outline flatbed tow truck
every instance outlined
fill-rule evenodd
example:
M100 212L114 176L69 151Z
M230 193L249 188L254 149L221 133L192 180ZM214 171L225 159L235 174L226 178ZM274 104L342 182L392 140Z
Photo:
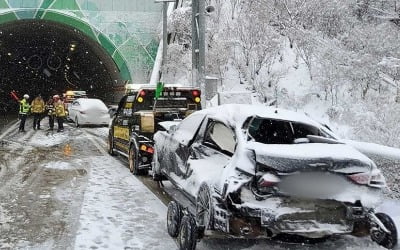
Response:
M153 134L162 128L158 123L165 121L179 121L197 110L201 110L201 91L197 88L174 85L168 85L158 84L157 86L145 84L144 85L132 84L127 84L126 89L126 93L119 102L118 108L109 126L108 145L108 150L111 155L119 154L128 158L130 171L136 175L146 175L151 168L151 164L154 151Z

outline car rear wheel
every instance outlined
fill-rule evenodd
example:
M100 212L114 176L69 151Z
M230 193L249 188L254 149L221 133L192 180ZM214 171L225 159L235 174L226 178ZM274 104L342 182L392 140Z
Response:
M196 220L198 228L199 235L197 236L201 239L204 235L205 230L214 228L213 227L213 219L214 207L213 200L209 186L205 183L203 183L200 187L198 194L196 198Z
M113 137L111 133L109 133L108 140L108 153L113 156L115 155L114 146L114 142Z
M197 228L195 219L191 216L187 215L184 215L182 219L179 231L178 238L179 249L182 250L193 250L196 248L197 238Z
M177 237L178 235L181 222L183 213L182 210L181 206L176 202L175 201L171 201L168 205L167 218L167 226L168 234L172 237Z
M146 169L140 169L138 168L139 158L138 151L134 145L132 145L129 150L128 158L129 162L129 168L132 174L133 173L135 175L146 175L148 170Z
M371 234L371 239L376 242L380 245L388 249L393 249L397 244L398 239L397 238L397 231L396 226L392 219L386 214L382 213L375 213L376 216L390 232L390 234L387 233L380 229L372 229Z

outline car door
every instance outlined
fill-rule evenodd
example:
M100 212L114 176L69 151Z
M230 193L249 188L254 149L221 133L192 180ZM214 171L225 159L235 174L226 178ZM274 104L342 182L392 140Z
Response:
M78 101L73 101L68 110L69 110L69 116L74 122L77 116L79 111L79 107L80 105Z
M132 104L134 100L134 96L128 95L123 98L120 103L113 123L113 128L114 144L117 149L127 154L129 150L129 143L131 134L131 130L129 127L129 120L132 116Z
M170 137L166 138L166 143L164 143L165 146L162 153L163 155L162 160L166 167L164 171L170 176L177 179L182 179L185 177L187 170L187 162L190 153L189 148L204 119L205 115L201 114L194 113L182 121L177 128Z
M190 159L188 164L185 179L191 179L190 183L194 186L196 191L200 186L202 181L206 181L210 183L216 184L223 172L225 166L229 164L236 148L237 141L234 129L222 122L214 119L209 119L204 122L204 128L200 130L198 136L191 146L190 150Z

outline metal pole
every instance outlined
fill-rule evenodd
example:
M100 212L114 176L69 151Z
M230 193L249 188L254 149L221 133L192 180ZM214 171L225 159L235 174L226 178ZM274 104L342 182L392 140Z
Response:
M192 0L192 87L197 86L198 86L199 82L198 81L198 51L199 53L198 31L197 26L198 28L198 0Z
M205 79L205 67L206 63L205 56L205 32L206 28L205 17L205 0L192 0L192 86L195 86L199 87L203 95L203 97L206 96ZM205 106L205 98L202 98L202 105Z
M165 65L167 57L167 22L167 16L168 6L168 2L164 2L163 5L163 55L162 62L163 60L163 65Z
M206 92L207 90L205 84L205 76L206 78L205 69L206 65L205 50L206 49L205 42L206 29L205 16L205 12L206 8L205 4L205 0L199 0L198 8L199 12L199 22L198 26L199 32L198 30L199 36L199 59L198 64L199 76L199 83L200 89L203 94L202 102L202 106L205 107L206 96L208 96Z

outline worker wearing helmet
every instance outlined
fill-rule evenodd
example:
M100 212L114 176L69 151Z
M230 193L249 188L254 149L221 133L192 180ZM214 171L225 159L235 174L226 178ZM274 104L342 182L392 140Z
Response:
M29 95L27 94L26 93L23 97L23 99L19 101L19 120L20 118L19 132L25 132L25 124L28 114L30 110L30 106L28 102L29 99Z
M45 109L45 105L43 100L41 96L39 95L32 101L31 106L31 111L34 117L33 128L35 131L36 129L40 130L40 122L42 118L42 114L44 113Z
M61 100L59 95L55 95L54 97L53 95L54 105L55 114L57 121L58 125L58 129L57 132L63 132L64 130L63 124L66 116L66 113L63 101Z

